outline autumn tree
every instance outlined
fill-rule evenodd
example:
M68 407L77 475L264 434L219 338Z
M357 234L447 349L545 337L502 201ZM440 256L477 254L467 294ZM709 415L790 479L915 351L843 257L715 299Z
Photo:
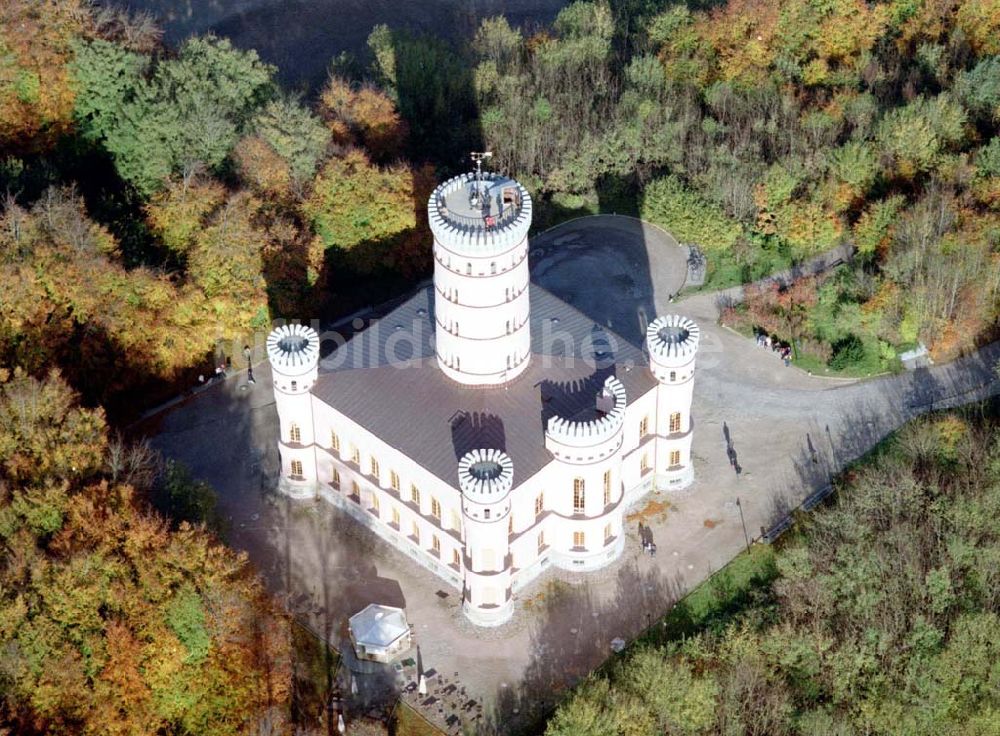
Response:
M9 0L0 5L0 147L8 152L47 149L72 128L75 93L70 82L70 63L73 57L73 41L90 29L90 21L85 4L77 0L35 2L31 0Z
M321 94L321 109L336 142L364 147L374 162L387 163L398 158L404 149L407 136L407 128L391 99L384 93L368 84L356 89L349 81L331 75Z
M327 161L315 180L313 193L303 207L324 247L350 255L350 261L364 273L387 266L411 273L420 269L426 258L426 247L420 247L421 253L414 252L413 244L427 242L418 228L418 218L425 211L427 173L414 171L401 165L379 167L371 163L361 150L354 149Z
M132 734L195 733L219 736L249 733L265 720L280 730L287 727L291 675L287 620L267 595L242 556L228 550L202 528L183 523L174 531L138 503L131 487L112 483L99 475L107 445L102 411L78 408L74 394L56 373L40 381L19 372L0 371L0 550L6 563L0 572L0 727L26 734Z

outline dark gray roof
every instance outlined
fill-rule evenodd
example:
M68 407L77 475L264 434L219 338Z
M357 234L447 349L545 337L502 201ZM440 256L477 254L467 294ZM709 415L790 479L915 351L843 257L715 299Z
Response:
M630 403L656 385L642 351L539 286L530 285L532 359L526 371L504 387L478 388L462 386L440 372L433 349L433 286L424 286L388 315L341 346L321 362L319 378L311 392L451 485L457 487L457 464L462 455L473 448L504 449L514 461L514 487L536 473L553 458L544 445L544 422L555 413L565 417L593 418L595 397L607 375L614 374L623 382Z

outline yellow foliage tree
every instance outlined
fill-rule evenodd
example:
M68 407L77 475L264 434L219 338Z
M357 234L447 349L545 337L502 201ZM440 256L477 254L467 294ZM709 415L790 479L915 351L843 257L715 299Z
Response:
M331 77L321 93L321 108L335 141L345 144L352 143L365 147L373 161L386 162L397 158L401 153L407 137L407 126L400 116L393 102L384 92L369 86L354 89L349 82L337 77Z
M962 29L976 53L983 56L1000 54L1000 0L966 0L960 4L956 18L957 26Z
M68 63L73 55L72 42L91 27L91 18L82 0L6 0L0 4L0 149L32 151L48 147L71 128L74 94L69 82Z
M367 272L388 264L388 255L404 236L414 232L418 225L417 212L426 209L425 200L421 201L416 189L414 174L409 168L400 165L384 168L373 165L361 150L351 149L344 156L331 158L324 166L315 180L313 193L304 204L304 209L316 232L328 248L352 253L352 261Z
M167 247L177 253L186 253L192 245L195 235L204 225L205 218L221 204L225 197L225 190L221 183L211 177L188 177L183 178L172 178L163 189L153 195L145 207L147 222L154 233L159 236Z

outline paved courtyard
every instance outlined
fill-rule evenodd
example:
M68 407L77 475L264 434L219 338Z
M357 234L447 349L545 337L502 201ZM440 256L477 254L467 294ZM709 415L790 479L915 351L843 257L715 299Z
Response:
M651 495L640 504L659 550L655 558L642 554L635 521L629 524L626 552L614 566L588 576L550 572L519 593L514 621L498 629L474 629L463 620L458 593L325 503L293 502L273 496L277 423L267 366L257 369L257 385L247 388L242 376L233 377L145 423L155 447L184 462L219 491L222 509L231 520L229 543L246 550L275 592L286 595L297 615L337 645L344 641L346 618L370 602L404 606L415 631L423 671L435 670L428 697L406 696L441 724L457 702L469 705L455 712L466 724L476 722L487 732L507 733L517 722L558 699L560 690L608 657L611 638L634 636L692 587L730 560L745 545L737 498L753 538L827 483L832 473L905 421L928 410L966 403L1000 391L993 368L1000 354L997 343L966 359L916 372L858 382L816 377L784 365L777 356L717 324L717 295L702 294L670 303L683 284L684 254L668 234L629 218L609 216L576 220L537 237L532 244L533 279L630 341L640 341L645 320L673 311L694 318L702 329L694 398L695 485L680 493ZM372 697L412 680L415 670L376 669L358 676L359 698ZM742 474L735 474L727 454L727 444L735 450Z

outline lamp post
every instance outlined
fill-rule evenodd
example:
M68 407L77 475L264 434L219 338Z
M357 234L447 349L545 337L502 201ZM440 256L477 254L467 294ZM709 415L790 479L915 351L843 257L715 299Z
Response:
M745 539L746 548L748 555L750 552L750 542L748 533L742 508L742 505L739 497L736 497L736 504L738 508L741 520L741 523Z

